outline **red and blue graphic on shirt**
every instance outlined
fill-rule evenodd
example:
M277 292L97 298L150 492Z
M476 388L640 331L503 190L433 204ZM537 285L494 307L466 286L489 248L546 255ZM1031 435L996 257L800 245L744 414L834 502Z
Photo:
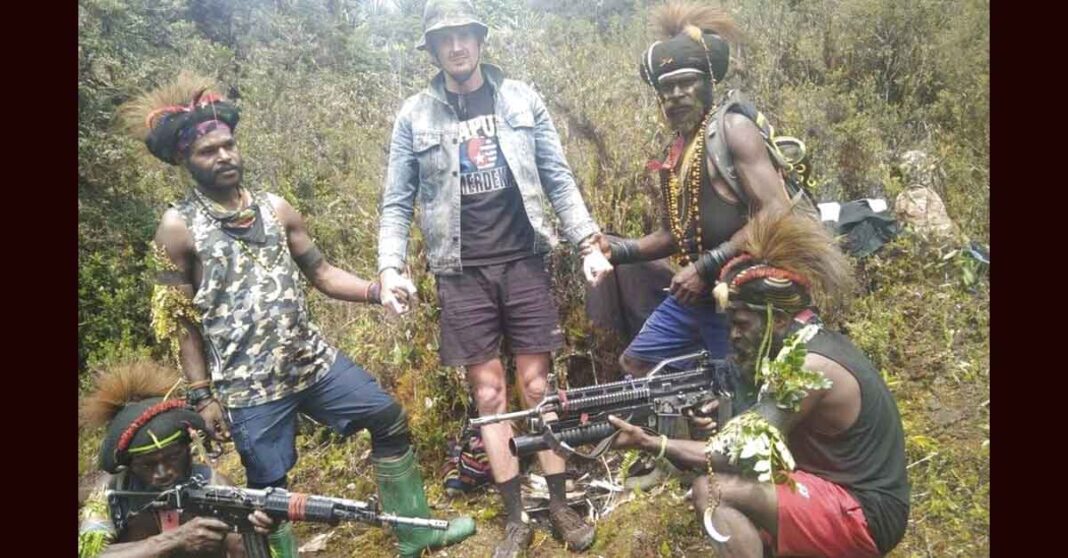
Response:
M460 149L461 195L467 196L499 191L514 185L511 174L500 150L497 138L497 127L494 115L484 115L460 123Z

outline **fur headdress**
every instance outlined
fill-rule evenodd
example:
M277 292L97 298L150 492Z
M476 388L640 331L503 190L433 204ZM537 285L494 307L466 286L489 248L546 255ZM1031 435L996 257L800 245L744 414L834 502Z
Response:
M100 454L100 468L112 474L128 463L130 455L164 448L178 442L190 442L189 428L205 430L205 424L200 415L187 407L185 400L165 397L176 384L179 377L175 371L146 360L139 360L116 367L97 377L95 389L83 402L81 409L82 420L89 426L107 426Z
M135 138L145 142L151 153L161 160L173 165L179 164L189 148L196 139L212 131L223 127L232 132L237 126L239 119L239 111L237 107L213 91L213 83L209 78L182 71L174 81L147 92L124 104L119 110L119 118L127 133Z
M724 9L711 6L674 0L653 10L649 24L660 39L652 44L643 54L640 68L641 78L655 88L663 76L687 73L700 73L708 76L715 81L721 81L727 72L730 52L728 41L737 42L741 40L741 33L731 17Z
M819 223L807 216L790 211L775 214L759 214L748 223L748 238L743 253L728 262L720 272L719 282L713 291L722 309L731 304L739 304L752 308L765 308L769 305L789 313L795 313L810 307L829 308L839 304L851 294L855 285L851 263L839 249L830 233Z

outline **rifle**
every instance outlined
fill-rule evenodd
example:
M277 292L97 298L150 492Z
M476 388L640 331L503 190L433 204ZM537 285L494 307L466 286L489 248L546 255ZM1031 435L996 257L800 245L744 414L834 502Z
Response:
M732 365L727 360L712 360L706 350L661 361L646 377L558 391L553 374L549 378L549 387L543 399L531 409L471 419L472 427L519 419L527 419L530 434L513 437L509 443L511 453L519 457L550 449L565 457L573 455L587 459L596 459L609 449L617 431L607 420L609 413L654 432L670 434L671 429L684 412L695 409L714 399L719 399L718 422L723 425L731 416ZM694 368L679 372L660 373L668 364L687 360L697 360ZM574 446L598 442L598 447L588 454L577 451ZM556 418L546 417L555 412Z
M120 509L116 502L120 499L138 500L147 504L124 517L112 517L117 528L121 533L128 518L148 510L175 510L197 516L208 516L217 518L232 526L234 531L243 535L246 553L249 558L271 558L264 537L257 534L248 519L249 514L257 509L275 520L305 521L335 525L342 521L356 521L378 525L401 525L446 530L449 523L444 520L406 517L379 512L374 502L368 502L292 492L279 488L253 489L230 486L210 485L199 475L194 475L188 482L177 484L173 488L160 492L107 490L105 494L113 510Z

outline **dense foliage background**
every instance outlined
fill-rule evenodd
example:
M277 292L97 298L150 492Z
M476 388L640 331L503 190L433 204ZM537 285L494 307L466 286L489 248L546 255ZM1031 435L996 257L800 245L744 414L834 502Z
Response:
M379 197L393 116L403 99L420 89L436 71L414 45L419 37L423 0L79 0L79 376L84 389L92 372L137 355L166 359L164 345L153 340L148 319L147 243L166 204L180 197L188 184L180 172L151 158L142 145L117 133L113 119L118 104L187 68L214 77L243 110L237 137L245 160L247 184L283 195L304 214L319 245L332 262L366 277L374 272ZM747 34L745 43L735 50L726 87L743 88L781 132L803 138L812 152L822 200L893 197L906 187L897 164L905 151L923 149L935 163L932 186L966 237L985 242L989 233L989 2L985 0L724 0ZM858 268L868 288L841 324L878 363L899 400L906 425L913 498L909 532L896 554L973 555L988 553L988 286L954 244L907 234ZM657 199L643 166L667 139L653 95L637 76L637 57L651 39L646 23L650 0L481 0L475 4L492 28L484 57L539 90L549 105L577 180L596 219L609 229L636 236L654 227ZM437 364L435 294L416 235L412 268L424 302L408 320L383 322L381 311L311 296L312 312L331 340L378 376L409 410L432 497L441 495L435 475L447 439L455 435L468 399L461 378ZM666 494L631 504L599 528L599 543L589 555L680 555L707 551L696 522ZM314 427L301 434L302 460L292 479L304 490L363 495L370 491L362 437L342 444ZM615 346L607 335L589 335L574 258L564 246L556 253L557 293L570 346L559 356L585 355L596 363L601 379L614 375ZM343 526L324 555L387 552L381 531ZM477 539L448 554L481 556L499 526L488 520ZM495 496L450 505L489 520L497 512ZM84 430L80 446L82 472L89 471L99 433ZM566 552L540 532L537 556ZM240 467L231 452L222 465L241 479Z

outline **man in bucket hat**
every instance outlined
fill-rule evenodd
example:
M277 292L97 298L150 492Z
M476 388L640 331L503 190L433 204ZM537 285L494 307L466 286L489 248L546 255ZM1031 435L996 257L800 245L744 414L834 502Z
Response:
M420 226L425 238L428 266L435 275L441 308L440 358L446 366L463 366L481 416L507 411L505 371L500 358L500 341L506 337L516 365L516 376L526 407L539 402L545 390L551 352L564 346L545 256L556 241L542 202L548 201L559 219L563 233L574 246L589 247L599 232L579 193L550 116L541 97L527 84L505 78L500 68L482 62L482 48L488 31L467 0L428 0L423 17L424 34L419 46L441 71L424 90L406 100L395 121L382 203L378 251L383 303L403 313L416 289L404 271L410 226L417 199L422 207ZM505 535L493 556L506 557L518 555L531 542L532 530L522 510L518 460L509 453L510 424L502 423L481 427L494 480L504 500L507 517ZM537 454L550 490L550 519L555 531L572 550L584 550L592 544L595 530L566 505L564 458L547 451ZM612 267L599 250L587 250L582 264L588 281L598 281Z

